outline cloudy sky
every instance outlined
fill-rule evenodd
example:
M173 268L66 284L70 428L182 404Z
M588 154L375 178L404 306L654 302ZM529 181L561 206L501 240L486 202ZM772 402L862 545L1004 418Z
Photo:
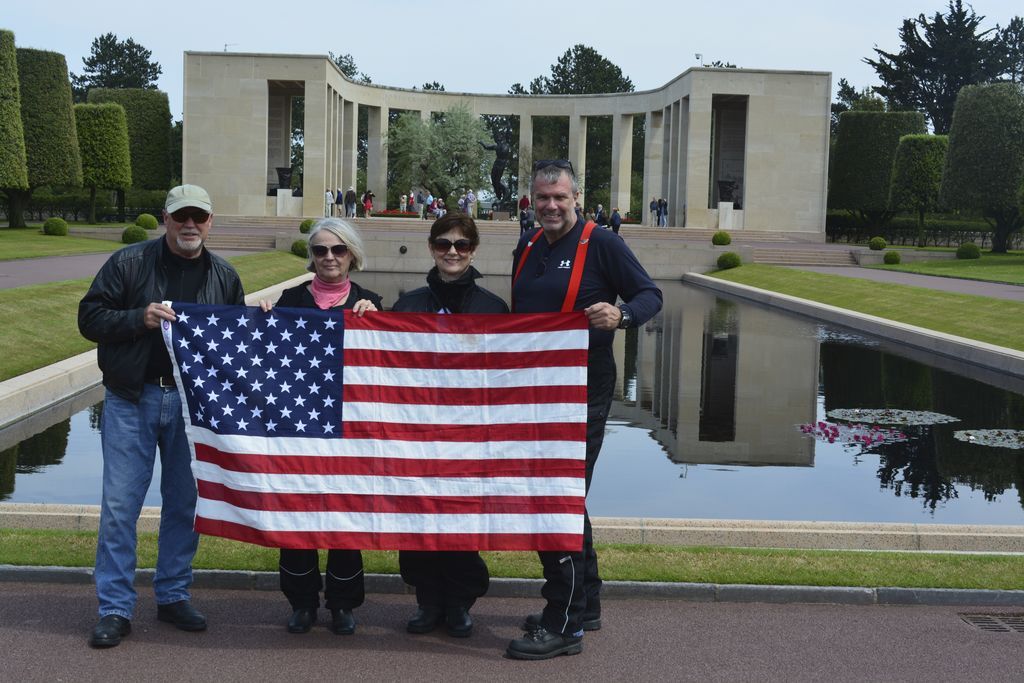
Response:
M877 84L873 69L861 61L876 47L889 51L898 49L898 30L904 18L946 11L947 0L864 0L849 2L736 0L721 2L591 0L560 4L549 0L522 0L502 3L407 0L272 2L256 0L241 4L186 0L166 4L119 0L92 0L88 3L59 1L9 3L0 16L0 27L14 31L17 45L62 52L71 71L80 73L93 38L107 32L134 39L151 51L164 70L158 86L169 94L173 117L181 117L183 52L187 50L313 54L350 53L376 84L410 87L437 80L449 91L505 93L510 85L548 73L560 55L576 43L589 45L621 68L639 90L659 87L698 62L696 53L707 63L719 59L742 67L826 71L859 87ZM972 7L984 18L983 29L1006 24L1014 15L1024 15L1024 4L1016 0L978 0Z

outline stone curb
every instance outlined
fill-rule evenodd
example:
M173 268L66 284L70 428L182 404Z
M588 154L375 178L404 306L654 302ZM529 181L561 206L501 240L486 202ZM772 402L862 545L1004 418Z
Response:
M1024 606L1024 591L1007 590L862 587L761 585L622 581L604 581L602 596L611 599L665 599L694 602L797 604L976 606ZM213 570L195 570L193 587L201 589L249 590L279 591L278 574L271 572ZM0 581L26 583L92 584L92 568L0 565ZM534 598L539 597L542 579L493 578L487 595L506 598ZM366 578L366 592L382 594L415 594L398 575L368 574ZM136 572L136 585L142 586L152 584L153 569L141 569Z

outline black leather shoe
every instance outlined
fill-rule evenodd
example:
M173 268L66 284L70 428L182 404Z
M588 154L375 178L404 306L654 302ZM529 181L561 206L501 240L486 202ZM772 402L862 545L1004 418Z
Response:
M468 612L468 608L462 607L448 607L445 611L445 619L447 628L447 632L451 637L464 638L470 636L473 625L473 621Z
M91 646L97 648L104 648L117 646L123 638L131 633L131 624L129 620L118 615L107 615L100 618L93 630L89 641Z
M287 632L299 634L309 632L313 625L317 620L317 608L301 608L294 611L287 624Z
M172 623L179 629L186 631L204 631L207 627L207 622L205 616L196 610L187 599L173 603L158 605L157 617L159 621Z
M331 611L332 619L331 630L334 634L341 635L351 635L355 633L356 623L352 610L332 609Z
M596 631L601 629L601 619L600 614L584 614L582 622L582 630L587 631ZM534 630L542 625L542 613L535 613L527 616L522 627L526 631Z
M443 609L439 607L429 607L419 606L415 615L407 624L407 631L410 633L422 634L432 632L445 618L445 614Z
M549 632L541 626L533 630L527 631L522 638L511 641L507 648L507 655L513 659L536 660L542 660L551 658L561 655L572 655L579 654L582 650L582 636L570 636Z

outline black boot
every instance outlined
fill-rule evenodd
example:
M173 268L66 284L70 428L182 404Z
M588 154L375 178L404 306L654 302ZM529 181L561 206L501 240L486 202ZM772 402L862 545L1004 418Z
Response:
M453 637L464 638L470 636L473 625L473 621L468 612L468 608L458 606L454 607L447 607L445 611L445 618L448 634Z
M331 630L334 634L341 635L351 635L355 633L356 623L352 610L332 609L331 611L332 619Z
M317 620L317 608L299 608L294 611L287 624L287 632L299 634L309 632L314 624Z
M432 632L445 618L445 613L443 609L439 607L425 606L419 606L415 615L407 624L407 631L410 633L422 634Z
M542 660L551 658L561 655L572 655L579 654L582 650L582 635L574 636L552 633L541 626L526 632L523 637L510 642L507 649L507 654L510 658L530 660Z
M104 648L117 646L123 637L131 633L131 621L121 616L112 614L101 617L93 629L90 639L90 646L97 648Z

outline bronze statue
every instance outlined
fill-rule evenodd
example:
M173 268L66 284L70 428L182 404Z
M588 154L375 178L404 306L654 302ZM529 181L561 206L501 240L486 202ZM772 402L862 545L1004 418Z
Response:
M511 159L511 149L509 145L503 141L495 140L495 144L486 144L482 142L479 143L485 150L496 151L496 157L491 170L491 178L492 184L498 203L502 203L511 198L508 187L503 181L504 173Z

